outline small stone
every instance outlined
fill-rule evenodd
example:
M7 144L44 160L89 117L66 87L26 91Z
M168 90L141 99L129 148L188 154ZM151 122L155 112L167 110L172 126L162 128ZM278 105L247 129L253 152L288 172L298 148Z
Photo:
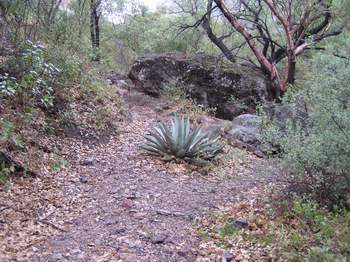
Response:
M177 251L179 252L177 252L179 256L186 257L191 253L191 249L187 246L182 246L180 250Z
M107 227L108 226L113 225L118 223L118 220L115 218L109 218L105 220L104 223Z
M97 245L101 245L102 244L102 240L101 239L97 239L93 242Z
M79 254L78 254L77 258L83 260L87 259L86 258L86 256L83 252Z
M155 111L159 113L163 111L163 108L161 106L157 106L155 109Z
M161 234L156 234L156 235L152 237L151 242L154 244L163 244L166 240L169 237L167 236L169 235L165 234L159 233Z
M260 158L264 158L265 157L264 153L260 150L255 150L253 153L258 157Z
M171 112L166 115L168 117L172 117L176 116L176 113L175 112Z
M128 209L132 208L133 204L133 201L129 199L124 199L126 200L122 201L121 206L124 208Z
M87 177L83 176L80 176L79 181L84 184L88 182L88 181Z
M224 258L226 262L230 262L233 261L234 257L234 255L233 254L229 252L225 252L224 254Z
M88 158L87 158L81 161L81 165L88 166L93 166L95 161L94 162L94 158L90 157Z
M51 259L54 261L59 261L63 259L63 255L59 253L55 253L51 255Z
M72 255L76 255L81 253L82 251L79 249L75 249L70 252Z
M130 195L126 196L127 199L134 200L138 198L136 194L137 193L131 193Z
M129 248L139 248L143 245L142 244L140 240L129 239L126 239L125 238L124 243L128 245Z
M241 219L237 219L233 221L232 224L233 226L243 228L248 226L250 224L246 221Z
M119 228L113 231L115 232L112 232L112 235L117 235L122 234L126 232L126 229L124 228Z

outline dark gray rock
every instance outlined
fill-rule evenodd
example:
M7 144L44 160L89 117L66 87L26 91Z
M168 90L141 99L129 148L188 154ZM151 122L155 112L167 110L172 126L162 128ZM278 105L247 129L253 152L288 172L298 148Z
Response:
M95 162L94 158L90 157L87 158L81 161L81 165L86 166L93 166Z
M287 104L265 103L262 108L269 120L279 127L281 131L284 131L286 127L288 122L290 122L294 125L298 124L300 126L305 129L309 128L308 127L308 113L304 101L300 100L291 105Z
M63 259L63 255L60 253L55 253L51 255L51 261L62 261Z
M233 261L234 257L235 256L231 253L227 252L224 253L224 258L226 262L230 262Z
M193 253L189 245L185 244L185 245L181 247L181 249L177 251L178 255L182 257L186 257L193 256Z
M238 228L244 228L249 226L247 225L249 225L247 221L242 219L235 219L231 221L231 225Z
M84 184L88 182L88 180L86 176L80 176L79 181Z
M183 57L171 55L161 55L141 58L134 62L129 73L129 78L133 81L135 88L147 94L158 98L166 84L182 87L186 93L198 103L210 108L216 108L216 116L223 119L231 120L236 116L247 112L251 113L254 112L258 103L268 98L268 81L258 72L243 66L237 65L231 65L227 67L218 68L212 61L191 59Z
M164 233L159 233L155 234L151 239L151 242L154 244L161 244L165 243L166 239L167 241L168 235Z
M278 150L278 145L262 145L261 140L262 132L264 127L263 122L266 124L269 122L274 124L282 132L284 132L289 122L294 125L297 124L307 130L308 125L308 114L301 104L296 107L292 107L291 105L271 103L265 103L262 108L265 116L264 117L251 114L243 114L233 119L230 130L225 134L231 144L248 150L260 157L264 157L264 152Z
M262 121L261 117L257 116L258 115L247 114L243 114L233 119L231 129L228 133L232 138L237 139L243 142L244 143L249 144L255 146L257 146L260 142L258 138L258 133L260 132L260 128Z
M188 65L188 61L182 58L165 55L164 56L160 55L161 56L156 56L144 57L139 59L134 62L131 68L129 73L129 77L133 82L136 88L143 92L147 94L155 97L159 97L164 83L177 82L181 81L182 76L187 69Z
M262 118L260 116L249 114L244 114L235 118L232 122L231 129L227 132L226 136L231 144L238 147L246 149L255 153L261 157L262 153L259 146L261 145L259 138L261 131Z

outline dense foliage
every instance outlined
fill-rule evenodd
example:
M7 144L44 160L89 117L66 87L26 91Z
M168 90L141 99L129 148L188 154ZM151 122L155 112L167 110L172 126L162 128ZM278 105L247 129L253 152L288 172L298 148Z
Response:
M288 124L286 129L282 131L277 127L268 130L266 135L281 147L281 157L288 162L293 174L303 187L316 196L318 200L334 204L345 204L349 199L350 177L350 87L350 58L348 54L349 46L349 37L345 35L338 42L327 46L327 51L317 55L305 64L309 71L302 84L301 88L286 95L283 103L292 107L295 119ZM297 119L301 110L308 115L302 119Z

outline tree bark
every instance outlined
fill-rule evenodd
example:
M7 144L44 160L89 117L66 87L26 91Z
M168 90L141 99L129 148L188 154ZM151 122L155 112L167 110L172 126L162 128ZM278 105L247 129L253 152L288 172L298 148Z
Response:
M231 50L224 44L223 40L218 38L214 33L210 25L210 21L212 6L213 0L209 0L208 2L207 9L207 13L204 18L203 16L203 21L201 24L211 42L215 44L221 51L223 54L230 62L235 63L236 59Z
M93 54L93 61L99 61L100 59L99 51L100 41L100 37L99 18L98 12L97 10L100 4L100 0L91 0L90 5L90 28L91 42Z
M94 0L91 0L90 7L90 27L91 41L92 47L94 50L95 46L95 29L94 14L94 10L93 12L94 6Z
M279 74L275 65L270 62L264 55L262 50L258 46L256 41L253 37L240 23L237 18L232 15L226 6L223 0L214 0L218 7L226 18L235 29L238 32L244 37L251 50L252 50L255 56L263 70L268 74L276 90L275 96L280 94L283 90L282 85Z

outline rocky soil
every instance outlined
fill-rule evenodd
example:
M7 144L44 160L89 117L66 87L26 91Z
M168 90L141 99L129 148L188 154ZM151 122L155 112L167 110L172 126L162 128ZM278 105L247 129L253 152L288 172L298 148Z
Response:
M214 210L218 210L226 204L238 202L251 197L249 193L252 189L262 187L272 182L277 171L268 161L242 151L239 156L221 164L227 167L231 175L219 176L212 172L194 168L184 163L165 163L140 151L139 146L143 141L142 134L160 120L169 117L156 109L160 100L132 91L125 95L128 106L129 118L122 125L119 133L103 139L98 143L89 143L87 139L81 140L76 138L63 141L62 151L69 164L67 169L52 176L41 175L35 178L19 178L9 190L0 192L0 261L194 261L206 258L198 249L202 239L194 227Z

